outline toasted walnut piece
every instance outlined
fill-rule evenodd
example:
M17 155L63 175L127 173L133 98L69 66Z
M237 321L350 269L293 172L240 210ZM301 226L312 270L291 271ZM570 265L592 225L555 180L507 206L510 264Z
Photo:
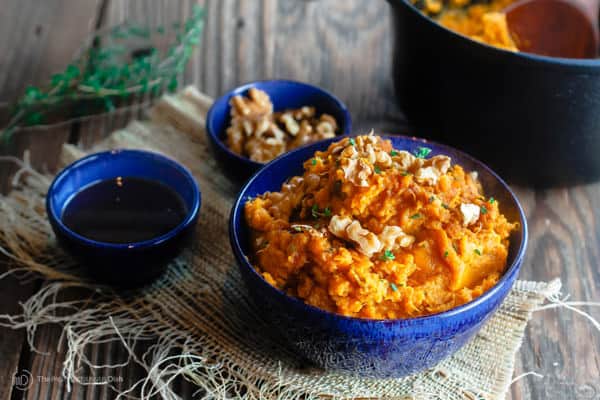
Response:
M460 206L460 210L463 216L463 223L465 227L474 223L479 219L480 213L480 207L474 204L470 203L462 203Z
M273 113L273 107L269 97L266 92L253 88L251 88L248 93L248 97L239 96L234 96L231 101L232 108L231 111L232 117L242 117L246 119L257 119Z
M428 166L430 167L423 167L418 169L415 173L415 177L419 182L426 183L433 185L437 183L437 181L441 174L434 167Z
M300 124L299 130L296 136L290 144L289 148L295 148L306 144L311 142L312 138L313 128L307 120L302 120Z
M304 179L298 176L291 179L282 186L281 192L269 192L265 194L265 199L269 201L273 204L269 209L269 213L275 218L280 219L287 219L287 218L295 207L300 203L305 193L304 186Z
M305 182L304 178L300 176L295 176L290 180L282 185L282 191L286 193L294 193L298 192L301 187Z
M364 156L368 159L369 163L374 164L375 164L376 158L376 152L372 144L371 143L367 143L364 147L364 153L363 151Z
M346 228L349 226L352 221L352 219L348 217L342 217L338 215L333 215L328 226L329 231L336 236L343 239L349 238L346 232Z
M346 231L349 240L356 242L359 246L358 250L366 256L371 257L375 253L381 251L382 247L381 243L378 238L375 234L361 227L360 222L355 220L347 226Z
M242 128L238 124L234 124L228 128L226 132L227 136L226 141L227 147L237 154L243 155L244 135Z
M271 124L270 120L266 117L260 119L256 124L254 132L255 135L260 136L266 132L267 130L271 128Z
M368 187L368 178L373 172L368 162L363 159L349 159L346 165L342 166L345 176L345 178L357 186L364 187Z
M290 135L295 136L297 135L300 129L300 125L298 123L294 118L291 112L286 112L282 114L281 114L279 118L279 121L283 123L285 126L286 131L290 134Z
M407 247L411 245L415 242L415 237L407 234L398 226L386 226L383 230L379 236L379 240L380 240L382 244L382 248L390 250L395 248L397 242L400 247Z
M331 219L328 228L331 233L340 238L354 242L358 245L358 250L362 253L369 257L382 250L382 245L377 235L363 228L359 222L348 217L342 217L338 215L334 215Z
M247 120L242 120L241 123L241 125L246 136L248 136L252 135L253 131L253 125L251 121Z
M451 159L447 156L442 155L438 155L424 161L421 159L416 159L415 162L422 161L422 166L418 168L415 172L415 177L419 182L435 185L440 177L447 172L450 167L451 163Z
M392 160L391 156L387 153L386 152L379 150L381 151L377 151L375 163L383 167L384 167L388 168L392 166Z
M430 165L434 168L438 170L441 174L445 174L449 169L451 165L451 158L447 156L443 155L437 155L425 161L425 165Z
M347 138L340 141L336 142L331 145L331 149L330 152L332 155L336 155L340 153L344 150L349 147L349 139Z
M348 146L344 148L343 147L342 153L341 151L340 157L345 158L354 159L358 158L359 154L355 147L353 146Z
M397 154L392 157L392 161L397 164L398 168L403 170L407 170L411 168L416 158L415 156L408 152L403 150L401 151L397 151Z
M249 138L244 145L244 150L251 160L264 163L273 159L282 154L285 150L285 143L275 138Z
M335 136L335 130L333 126L328 122L319 122L316 126L315 130L316 130L317 135L315 136L320 140L331 138Z
M315 108L313 107L305 106L298 109L292 111L293 115L294 118L299 121L303 119L307 119L312 118L315 116Z
M363 187L368 186L368 182L367 180L373 173L373 171L370 166L365 160L361 159L359 159L359 164L358 162L359 167L357 176L361 185L358 185Z
M331 126L331 130L334 132L338 129L338 125L337 122L334 117L328 114L322 114L319 118L319 122L321 123L325 123Z
M250 108L246 105L246 101L243 97L238 95L239 96L234 96L231 101L232 108L231 113L235 116L239 115L240 116L247 115L251 113Z
M274 123L271 123L270 128L270 130L274 136L275 137L280 140L283 141L285 141L286 137L284 132Z
M320 182L320 178L317 174L311 173L310 173L306 175L305 183L306 181L307 190L311 190L317 188Z
M263 140L269 143L268 139L274 139L278 142L282 142L285 144L286 135L274 122L270 122L266 130L257 131L256 130L254 134L254 138ZM271 140L270 143L274 143Z

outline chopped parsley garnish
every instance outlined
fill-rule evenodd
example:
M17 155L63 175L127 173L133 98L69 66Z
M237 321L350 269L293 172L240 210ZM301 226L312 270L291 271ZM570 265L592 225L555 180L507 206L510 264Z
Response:
M317 159L315 158L312 159L312 164L313 166L317 164Z
M481 206L480 208L481 214L487 214L488 211L486 207L485 206Z
M395 283L391 282L390 285L391 289L395 292L399 289L398 288Z
M405 171L401 173L402 176L406 176L410 174L409 173L408 171Z
M449 208L448 204L444 203L442 203L442 207L446 208L444 209L449 209Z
M433 195L429 197L429 202L432 203L435 199L435 195L434 197Z
M395 256L391 250L385 250L383 255L381 256L381 260L385 261L394 260L395 258Z
M491 204L495 203L496 200L492 197L490 197L489 202Z
M416 157L424 159L425 158L430 154L432 150L430 148L424 147L419 147L413 152Z
M355 140L354 138L350 138L349 140L349 144L353 146L357 145L356 144Z
M374 171L376 174L380 174L381 173L381 169L377 166L374 167Z
M409 217L412 219L417 219L421 218L421 214L420 213L416 213L412 215Z
M444 253L443 257L446 258L448 257L449 253L446 249L446 251Z
M395 150L391 150L389 154L393 157L398 155L399 153Z
M311 213L314 219L319 218L319 209L317 205L315 204L312 206Z
M479 249L475 249L474 251L477 255L481 256L482 254L480 250Z
M320 217L328 217L332 215L331 209L328 207L324 208L322 212L320 211L318 205L314 204L311 209L311 213L313 217L313 218L317 219Z

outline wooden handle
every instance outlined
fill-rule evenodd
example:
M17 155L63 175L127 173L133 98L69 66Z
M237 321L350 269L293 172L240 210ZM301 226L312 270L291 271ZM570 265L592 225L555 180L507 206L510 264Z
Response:
M519 50L527 52L557 57L576 58L598 58L598 11L597 6L599 0L523 0L514 3L505 9L508 26Z
M598 24L598 20L600 5L600 0L576 0L577 3L581 5L581 6L585 11L586 13L595 24Z

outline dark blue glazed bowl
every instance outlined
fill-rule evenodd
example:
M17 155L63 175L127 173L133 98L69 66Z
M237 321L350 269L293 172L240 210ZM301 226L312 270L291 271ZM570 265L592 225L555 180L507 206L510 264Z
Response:
M89 155L69 165L56 176L47 193L46 204L48 218L59 242L64 248L81 261L92 279L100 282L122 287L130 287L148 283L162 273L168 261L175 257L189 241L194 231L201 204L201 196L195 180L189 171L178 163L160 154L137 150L114 150ZM174 190L183 200L188 211L184 220L172 230L163 235L146 241L120 244L95 241L82 236L68 228L61 220L61 216L68 203L77 193L90 185L106 179L113 179L120 176L142 178L159 182Z
M445 28L423 14L412 5L410 0L388 0L392 7L395 37L392 72L398 100L405 114L418 130L433 138L453 145L483 160L512 182L541 186L570 185L600 178L600 90L600 59L575 59L557 58L504 50L478 42Z
M251 254L250 233L244 219L244 205L248 198L270 191L276 191L287 178L303 173L302 163L318 150L325 150L335 139L327 140L288 153L270 163L256 174L242 189L232 211L230 221L230 242L249 292L261 314L303 355L321 367L346 373L376 377L402 377L433 366L462 347L482 326L498 307L509 292L520 270L527 243L527 221L518 200L504 181L485 165L464 153L449 147L413 138L396 136L389 138L396 148L412 151L424 144L433 150L431 154L447 154L468 170L477 171L486 193L500 201L501 210L510 221L519 221L520 229L511 236L506 272L495 286L473 301L448 311L433 315L409 319L375 320L345 317L318 309L286 294L267 283L248 261L247 256Z
M247 95L249 88L255 88L265 91L271 99L275 111L280 111L307 106L315 106L318 115L325 113L332 115L336 120L339 126L339 135L345 135L350 133L352 128L350 115L344 103L332 94L318 87L305 83L286 80L266 80L247 83L228 92L214 102L207 115L206 122L206 130L212 150L223 172L231 179L238 182L243 182L265 165L234 153L225 145L226 130L230 124L230 99L237 95Z

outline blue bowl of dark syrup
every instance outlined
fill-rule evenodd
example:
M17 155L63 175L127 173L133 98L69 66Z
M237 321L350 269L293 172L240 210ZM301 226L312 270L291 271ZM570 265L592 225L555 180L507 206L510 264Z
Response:
M191 173L180 164L160 154L137 150L114 150L90 155L69 165L56 176L48 191L46 202L48 218L60 244L83 264L90 278L99 282L121 287L131 287L149 283L163 272L165 267L190 241L196 225L201 203L200 191Z
M285 154L268 164L251 178L241 190L231 212L230 223L230 243L249 293L261 315L298 353L322 368L348 374L380 378L403 377L432 367L464 346L493 314L511 290L521 267L527 243L527 221L519 201L506 183L484 164L466 154L451 147L414 138L399 136L385 137L392 141L394 148L412 152L423 146L433 149L431 155L442 154L449 156L468 171L477 171L486 194L498 199L503 214L511 221L519 221L519 229L511 235L507 264L504 274L494 286L471 302L438 314L406 319L377 320L348 317L322 310L291 296L269 284L255 269L248 258L252 256L250 243L251 233L244 219L244 205L248 199L269 191L278 191L288 178L303 174L303 163L318 151L323 151L340 138L328 139Z

